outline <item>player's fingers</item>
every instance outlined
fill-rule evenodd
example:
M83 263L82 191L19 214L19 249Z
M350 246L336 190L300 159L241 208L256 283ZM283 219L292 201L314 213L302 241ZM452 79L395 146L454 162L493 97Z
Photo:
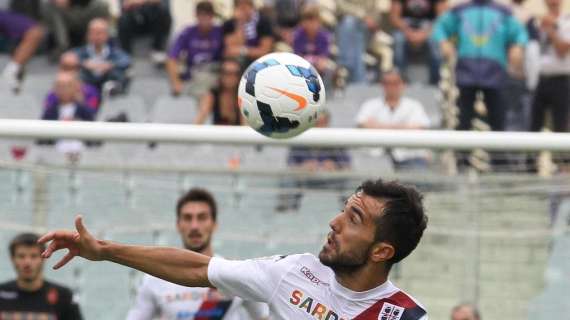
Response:
M56 270L62 267L75 257L74 253L68 252L57 264L53 266L53 269Z
M47 242L53 240L55 236L55 232L48 232L48 233L44 235L38 239L38 243L42 244Z
M75 226L78 232L81 236L84 236L89 235L89 234L83 223L81 214L75 217Z
M53 253L54 252L61 249L65 247L65 242L59 241L61 240L54 240L47 246L46 250L42 253L42 257L47 258L51 257L51 256Z

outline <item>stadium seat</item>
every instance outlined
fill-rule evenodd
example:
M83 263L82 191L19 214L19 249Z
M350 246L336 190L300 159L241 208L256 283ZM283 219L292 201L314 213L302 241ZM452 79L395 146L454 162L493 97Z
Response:
M116 98L112 98L102 103L101 108L97 116L97 120L102 121L107 121L118 116L123 113L127 116L127 122L147 122L149 119L148 109L145 105L143 98L133 94L126 96L120 96Z
M197 113L196 101L192 98L180 96L182 97L161 96L155 103L151 112L151 121L155 123L192 124Z
M16 95L0 91L0 118L7 119L40 119L42 114L42 104L33 95L23 94Z

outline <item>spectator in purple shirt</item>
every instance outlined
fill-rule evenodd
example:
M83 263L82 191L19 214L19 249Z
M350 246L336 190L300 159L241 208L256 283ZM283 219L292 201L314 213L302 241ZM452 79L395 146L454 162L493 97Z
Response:
M274 35L272 25L270 20L259 13L256 9L253 0L234 0L234 17L223 24L224 40L224 56L228 58L237 58L241 60L244 67L254 60L268 53L273 49L274 39Z
M17 93L20 89L23 74L23 68L29 59L32 57L43 38L44 33L43 28L30 19L25 16L7 11L0 10L0 37L4 38L10 42L17 43L16 47L12 54L11 61L3 68L2 77L9 89Z
M57 95L58 103L44 110L42 117L43 120L78 121L94 121L94 116L91 110L83 104L78 102L77 96L80 92L80 82L77 73L63 71L58 73L55 83L54 88L55 95Z
M330 52L331 36L329 32L322 26L318 7L314 5L309 5L302 9L300 26L294 31L293 40L293 45L294 53L301 56L313 64L323 77L326 85L330 84L334 70L334 66L330 59Z
M191 80L188 90L190 95L198 98L211 89L217 82L218 78L218 74L217 70L221 59L223 47L223 38L222 27L214 25L214 8L211 2L205 1L201 1L196 5L197 24L186 28L179 34L169 52L166 67L169 77L173 95L180 95L184 90L183 80ZM185 72L181 72L179 65L179 60L185 56Z
M80 89L75 98L78 103L83 105L86 107L95 115L97 112L101 103L101 98L99 90L95 87L79 80ZM81 65L78 55L74 51L69 51L60 56L59 71L64 72L71 72L77 74L78 76ZM49 109L53 108L61 103L55 91L53 90L47 94L44 104L44 108Z

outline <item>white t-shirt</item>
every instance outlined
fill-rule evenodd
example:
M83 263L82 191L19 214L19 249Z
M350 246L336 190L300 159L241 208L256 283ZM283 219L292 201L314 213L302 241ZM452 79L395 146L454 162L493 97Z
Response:
M365 101L357 114L355 120L358 125L364 124L368 119L373 119L382 124L389 125L416 125L425 128L430 128L430 120L421 104L417 101L413 99L405 97L401 98L398 106L394 109L390 108L386 103L384 97L379 97ZM393 156L396 161L402 161L414 158L429 158L430 154L428 150L422 149L408 149L396 148L391 151Z
M268 305L257 302L245 301L240 298L221 294L218 290L211 288L195 288L178 285L146 274L138 291L135 304L130 310L127 316L127 320L142 320L161 319L175 320L212 319L235 320L259 320L267 318L269 314Z
M324 265L312 254L300 254L298 255L282 256L240 261L231 261L215 257L211 259L208 268L208 278L213 285L221 290L248 300L264 302L269 304L273 320L301 320L305 319L334 320L428 320L427 314L424 308L411 297L397 288L389 281L373 289L363 292L355 292L344 287L337 282L333 271Z
M567 53L564 58L559 57L551 43L547 38L546 40L547 34L542 34L540 41L541 52L540 61L540 74L545 75L570 75L570 53ZM557 26L558 36L565 42L570 42L570 15L561 15L557 22Z

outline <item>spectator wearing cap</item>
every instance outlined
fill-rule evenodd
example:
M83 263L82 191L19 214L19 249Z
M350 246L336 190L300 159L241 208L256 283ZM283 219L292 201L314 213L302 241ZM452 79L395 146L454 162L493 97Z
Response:
M200 1L196 6L196 13L197 23L184 29L177 37L169 51L166 67L170 82L171 90L174 96L178 96L186 91L192 96L199 98L210 90L218 82L218 70L220 61L222 57L223 43L223 36L222 27L214 24L214 8L211 2L207 1ZM185 90L184 84L185 80L189 84ZM184 71L181 70L180 65L184 66Z
M168 2L167 0L121 0L122 13L118 22L118 34L121 47L129 54L133 55L133 43L136 37L140 35L150 34L152 38L152 45L151 59L155 64L160 65L164 64L166 60L166 55L165 51L172 22Z

